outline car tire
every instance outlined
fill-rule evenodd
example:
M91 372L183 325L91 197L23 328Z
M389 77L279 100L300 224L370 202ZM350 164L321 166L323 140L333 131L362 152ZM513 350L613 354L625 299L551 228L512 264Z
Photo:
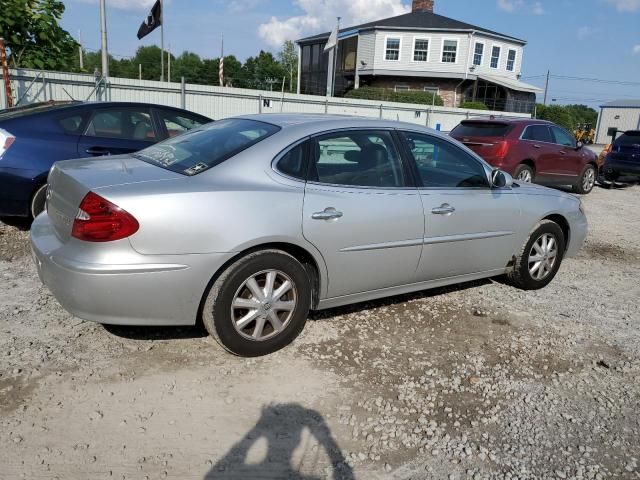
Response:
M576 182L572 187L573 192L581 195L589 194L592 190L596 182L596 177L597 175L595 167L590 164L584 167Z
M202 312L202 321L209 334L226 350L238 356L253 357L270 354L288 345L300 334L306 322L311 303L311 285L309 277L303 265L290 255L280 250L264 250L249 254L233 263L215 280L206 297ZM280 290L284 291L276 298ZM284 284L289 282L289 288Z
M557 223L549 220L542 220L533 230L519 255L515 259L513 269L507 276L509 283L518 288L525 290L534 290L543 288L551 282L559 270L564 255L566 242L563 231ZM554 243L547 250L544 244L549 245L549 239L553 239Z
M516 169L513 176L514 180L519 181L525 183L533 183L535 178L534 170L529 166L525 164L520 164Z
M46 209L46 200L47 186L46 182L45 184L38 187L32 197L29 211L31 221Z

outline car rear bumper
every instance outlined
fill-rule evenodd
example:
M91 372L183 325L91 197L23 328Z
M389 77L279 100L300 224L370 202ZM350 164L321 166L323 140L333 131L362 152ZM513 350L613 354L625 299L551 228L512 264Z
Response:
M607 159L600 172L608 179L623 176L636 176L640 177L640 161L635 161L613 160Z
M73 259L73 248L60 242L45 212L36 218L32 226L31 237L32 251L40 279L50 290L63 307L75 316L100 323L126 325L193 325L196 321L201 300L209 282L214 274L234 254L226 253L191 255L152 256L134 253L127 255L126 262L116 264L90 263Z

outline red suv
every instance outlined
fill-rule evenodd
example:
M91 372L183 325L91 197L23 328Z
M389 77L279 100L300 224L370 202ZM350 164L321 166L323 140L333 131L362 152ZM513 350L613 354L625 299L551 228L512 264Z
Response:
M574 192L587 195L593 188L597 175L597 158L596 154L575 140L574 136L564 129L548 121L532 119L478 119L463 121L452 131L450 135L474 151L490 164L509 173L519 182L533 182L549 185L571 185Z

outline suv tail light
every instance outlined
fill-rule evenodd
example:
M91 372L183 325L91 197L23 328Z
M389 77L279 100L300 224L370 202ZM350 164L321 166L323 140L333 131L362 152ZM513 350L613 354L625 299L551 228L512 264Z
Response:
M72 236L81 240L92 242L105 242L119 240L133 235L139 228L139 223L133 216L124 210L93 192L89 192L83 199L80 205L72 227Z
M502 160L507 156L509 149L509 145L508 141L504 140L501 141L496 143L496 156L497 158Z
M16 137L5 130L0 128L0 159L4 154L11 146L15 142Z

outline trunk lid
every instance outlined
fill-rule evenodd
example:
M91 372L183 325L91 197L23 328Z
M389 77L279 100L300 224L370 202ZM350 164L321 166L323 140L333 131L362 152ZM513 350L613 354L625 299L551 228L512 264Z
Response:
M49 174L47 196L47 212L58 236L63 241L70 239L73 222L78 212L78 208L82 200L89 191L96 191L102 188L117 185L172 180L185 177L183 175L160 168L130 156L123 155L114 157L100 157L93 159L71 160L55 163Z

